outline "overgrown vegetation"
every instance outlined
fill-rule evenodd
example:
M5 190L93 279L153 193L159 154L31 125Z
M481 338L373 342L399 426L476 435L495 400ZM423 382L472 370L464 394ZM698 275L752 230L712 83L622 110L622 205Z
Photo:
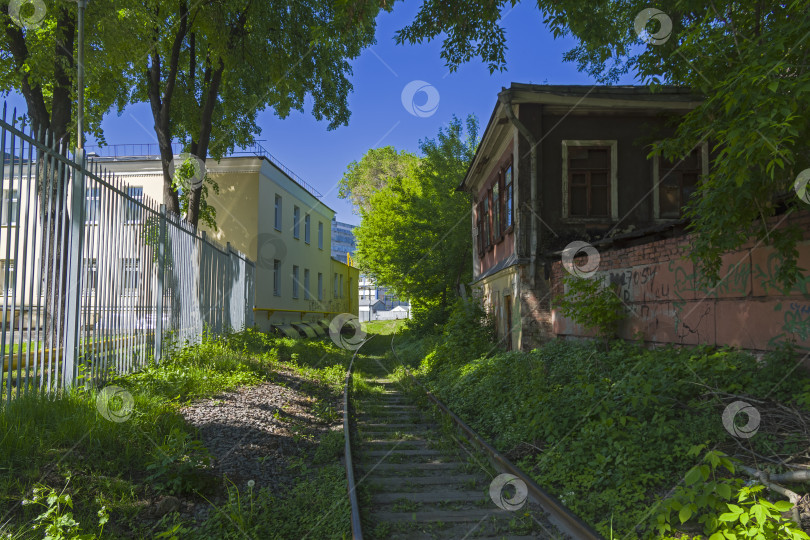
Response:
M615 338L619 322L625 317L622 300L618 295L615 286L605 284L604 280L583 278L573 275L568 275L562 280L567 292L555 298L555 303L562 314L596 334L605 344L605 349L609 349L609 340Z
M149 538L229 538L243 535L231 520L237 517L254 538L293 538L310 529L317 538L341 538L348 530L344 477L339 461L343 433L328 431L319 439L308 433L306 449L287 460L296 480L293 486L271 493L264 489L241 494L227 479L213 474L207 449L200 443L196 431L185 422L178 409L195 399L210 398L222 392L277 379L280 372L301 378L298 390L309 396L309 403L314 415L326 425L335 421L336 411L328 402L339 398L349 354L327 340L296 340L276 338L252 330L217 338L205 335L202 344L171 348L167 359L130 376L108 381L129 393L134 401L131 416L122 413L120 422L109 421L100 414L97 401L99 391L78 389L53 396L24 396L0 407L0 511L5 516L0 525L0 537L16 538L118 538L126 536ZM152 503L170 494L203 503L208 499L215 507L204 524L185 522L175 512L165 515L159 522L150 512ZM317 523L322 516L311 511L313 502L325 508L336 508L328 521Z
M706 538L737 538L756 530L768 538L784 538L785 532L803 538L777 514L787 507L780 497L751 487L729 464L737 460L749 465L762 464L757 456L790 455L807 448L803 437L777 437L765 414L758 433L741 444L723 426L722 413L726 404L736 399L773 400L806 411L808 377L795 372L787 378L785 368L796 363L782 353L772 353L760 361L750 354L726 348L711 347L646 349L638 345L614 340L608 352L596 342L553 341L531 352L502 352L492 341L492 327L479 306L458 303L442 336L414 337L404 334L395 340L396 355L417 368L416 374L457 414L560 499L566 505L608 537L656 537L663 522L673 528L660 531L673 536L707 534ZM703 461L695 452L695 447L710 449ZM761 408L773 401L757 401ZM683 482L687 488L675 490Z

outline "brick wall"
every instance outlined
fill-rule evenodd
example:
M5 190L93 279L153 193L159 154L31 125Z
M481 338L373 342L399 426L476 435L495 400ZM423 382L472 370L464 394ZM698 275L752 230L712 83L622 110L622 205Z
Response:
M776 284L775 275L781 260L773 249L753 241L723 256L719 283L712 287L701 287L694 265L689 259L691 236L685 235L620 249L610 248L599 249L600 263L595 278L606 279L618 287L628 315L619 330L620 337L658 343L731 345L747 349L762 350L772 349L778 341L786 339L803 346L810 346L810 270L810 212L804 211L771 219L768 227L796 224L803 230L804 240L798 245L799 267L805 269L804 276L786 293ZM590 334L552 308L553 333L558 336L586 336ZM551 280L552 298L563 292L562 277L567 274L560 261L552 263ZM583 254L575 262L585 262Z

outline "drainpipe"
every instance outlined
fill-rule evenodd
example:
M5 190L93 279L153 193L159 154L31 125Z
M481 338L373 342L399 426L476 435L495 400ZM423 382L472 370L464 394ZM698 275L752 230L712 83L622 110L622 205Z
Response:
M504 105L504 109L507 117L529 143L530 147L531 164L530 179L530 207L532 214L530 217L530 276L532 287L536 289L536 263L537 241L537 229L536 216L538 215L537 200L537 190L538 150L538 142L532 133L517 118L514 113L511 102L511 97L507 90L499 94L499 101Z

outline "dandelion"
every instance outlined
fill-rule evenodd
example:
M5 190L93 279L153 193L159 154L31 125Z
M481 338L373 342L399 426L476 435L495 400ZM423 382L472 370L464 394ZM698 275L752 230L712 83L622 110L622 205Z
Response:
M252 489L254 487L255 483L255 481L253 480L249 480L247 483L248 488Z

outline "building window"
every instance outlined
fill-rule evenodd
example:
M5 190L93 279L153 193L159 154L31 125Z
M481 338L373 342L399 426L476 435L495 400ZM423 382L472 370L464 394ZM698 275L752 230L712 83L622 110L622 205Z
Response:
M83 290L95 292L97 288L98 277L97 266L97 262L95 258L85 258L83 261L83 272L84 276L83 281Z
M305 268L304 273L304 298L308 300L310 299L310 270Z
M318 226L318 245L319 249L323 249L323 223L319 221Z
M293 235L296 239L300 238L300 209L298 206L294 206L294 210L293 214L294 220Z
M299 267L294 265L293 268L292 279L293 277L293 285L292 294L293 298L299 298Z
M504 175L504 228L509 229L513 224L513 178L512 167L511 165L506 168Z
M98 222L98 218L100 211L100 192L99 188L87 188L86 194L85 215L86 224L94 224Z
M483 257L485 253L484 230L484 209L483 201L478 203L476 211L476 226L475 233L478 253L479 257Z
M617 166L617 148L616 141L563 141L563 216L570 218L605 218L618 219L617 182L616 178Z
M323 300L323 275L322 273L318 273L318 300L321 301Z
M140 222L141 220L140 216L141 212L139 203L142 203L143 199L143 187L129 187L127 190L129 197L133 200L127 200L126 213L126 222L131 223Z
M282 225L282 197L278 195L275 195L275 205L274 222L274 226L276 230L281 231Z
M2 200L2 225L14 225L16 222L19 210L19 195L18 190L4 190Z
M340 285L339 291L339 295L342 299L344 295L343 292L343 277L342 273L339 277Z
M15 278L14 274L15 270L15 262L11 260L0 261L0 280L2 280L4 292L7 296L12 294L13 285L15 282ZM8 278L6 278L6 272L8 272Z
M305 243L309 244L310 242L311 235L310 234L310 229L311 219L309 214L308 214L306 215L305 216L305 225L304 229L305 229L304 233L305 237Z
M281 261L274 258L273 267L273 292L274 296L281 296Z
M680 219L683 215L684 207L696 190L701 176L708 173L708 145L704 143L695 149L682 159L673 162L658 156L654 156L654 219Z
M493 185L490 192L491 196L491 200L492 216L491 215L492 229L493 243L498 243L501 239L501 214L500 210L502 202L500 196L499 181L496 181Z
M121 260L123 283L123 288L125 292L132 293L137 290L139 283L139 258L124 258Z
M490 234L490 218L489 214L490 210L490 203L489 198L486 194L483 201L482 213L483 225L483 236L484 248L485 250L491 247L492 240Z
M610 168L609 147L575 147L568 150L570 217L609 217L609 184Z
M334 275L334 283L333 288L334 286L334 293L332 297L337 298L339 294L338 283L338 275L336 272Z

